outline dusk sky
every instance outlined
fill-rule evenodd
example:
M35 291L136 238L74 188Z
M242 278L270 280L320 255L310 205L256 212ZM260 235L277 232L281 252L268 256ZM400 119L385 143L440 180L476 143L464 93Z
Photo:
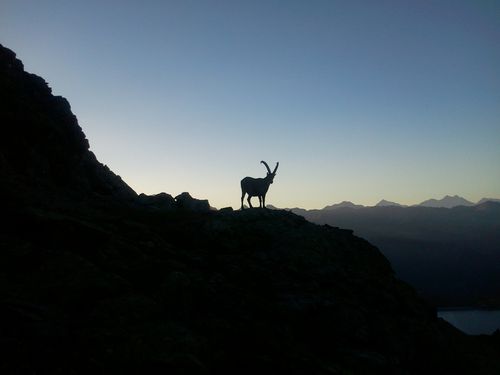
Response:
M122 177L136 192L177 194L188 190L194 197L208 199L214 207L239 206L241 179L246 176L265 177L265 169L259 162L264 159L273 168L278 160L281 166L267 196L267 203L280 207L320 208L344 200L371 206L383 198L405 204L457 194L475 202L482 197L500 198L500 2L475 0L411 1L284 1L46 1L0 0L0 43L16 52L27 70L43 77L57 94L67 98L98 159Z

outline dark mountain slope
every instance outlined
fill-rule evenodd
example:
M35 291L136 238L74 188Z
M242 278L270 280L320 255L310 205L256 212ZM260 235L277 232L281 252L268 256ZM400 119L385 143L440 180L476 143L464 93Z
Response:
M89 144L73 113L67 100L59 96L53 96L46 82L38 76L24 72L22 63L16 59L13 52L0 46L0 87L2 87L0 105L0 122L2 126L2 137L0 137L0 174L3 190L11 186L18 190L22 185L26 194L32 197L42 199L49 193L62 192L76 197L101 195L131 199L137 194L105 166L98 162L93 153L89 151Z
M372 245L344 230L311 224L299 216L283 211L254 210L213 212L199 208L204 205L184 195L173 205L169 196L139 197L89 153L87 143L67 104L52 96L40 78L23 72L12 52L0 46L0 89L6 96L1 113L3 132L1 158L2 207L5 224L0 227L0 372L5 373L141 373L254 374L258 373L293 374L376 374L489 373L498 369L496 339L471 339L436 318L435 311L418 298L412 288L396 279L386 259Z

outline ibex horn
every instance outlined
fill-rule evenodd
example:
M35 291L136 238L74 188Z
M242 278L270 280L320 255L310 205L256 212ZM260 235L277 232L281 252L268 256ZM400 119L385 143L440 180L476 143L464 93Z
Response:
M268 165L265 161L261 161L261 164L262 162L265 166L269 174L271 174L271 171Z
M275 174L278 168L279 164L279 162L277 162L276 165L275 170L274 168L273 174Z

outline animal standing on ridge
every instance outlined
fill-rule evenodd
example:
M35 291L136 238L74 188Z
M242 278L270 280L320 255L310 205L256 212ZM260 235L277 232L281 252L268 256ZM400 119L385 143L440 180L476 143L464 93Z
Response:
M241 209L244 209L243 205L243 201L246 194L248 194L247 202L248 202L250 208L253 208L251 201L251 197L257 196L259 199L259 207L265 208L265 198L270 185L272 183L279 165L279 162L276 163L276 167L272 173L268 165L265 161L261 161L265 166L268 172L265 178L258 178L246 177L241 180L241 188L242 192L241 203Z

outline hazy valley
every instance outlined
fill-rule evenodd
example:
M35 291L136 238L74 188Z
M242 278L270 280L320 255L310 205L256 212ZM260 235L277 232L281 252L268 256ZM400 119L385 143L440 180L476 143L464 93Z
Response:
M418 205L404 207L391 202L384 201L373 207L367 207L347 202L329 206L319 210L306 210L295 208L290 211L303 216L312 222L353 229L355 234L367 239L378 247L391 263L399 277L413 285L426 299L439 306L481 306L499 307L500 300L500 201L493 199L482 199L475 204L457 196L453 197L447 196L440 200L431 199Z

